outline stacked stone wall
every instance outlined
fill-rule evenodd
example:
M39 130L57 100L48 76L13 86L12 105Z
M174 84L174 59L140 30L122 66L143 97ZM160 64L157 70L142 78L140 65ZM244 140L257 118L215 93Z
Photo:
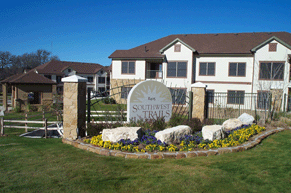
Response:
M121 91L123 86L126 87L131 87L131 88L136 84L145 80L137 79L111 79L110 81L111 85L110 96L115 99L118 104L125 104L127 103L127 99L125 99L121 98Z

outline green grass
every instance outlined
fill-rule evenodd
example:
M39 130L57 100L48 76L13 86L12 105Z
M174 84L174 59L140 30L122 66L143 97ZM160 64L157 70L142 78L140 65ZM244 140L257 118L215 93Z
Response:
M177 160L165 159L167 160L137 160L103 156L79 149L66 144L62 144L61 139L30 139L17 137L19 130L10 129L7 133L9 137L0 137L0 192L121 192L286 192L290 191L291 177L291 153L290 149L291 137L291 130L285 131L271 136L266 139L258 146L248 151L209 157L200 157Z
M120 109L122 109L126 111L127 107L127 104L104 104L102 101L98 100L91 100L91 108L90 106L91 111L118 111ZM87 104L86 107L87 109Z

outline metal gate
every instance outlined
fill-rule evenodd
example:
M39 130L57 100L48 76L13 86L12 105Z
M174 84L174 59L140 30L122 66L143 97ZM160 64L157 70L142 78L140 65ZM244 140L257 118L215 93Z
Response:
M118 86L110 89L103 92L95 92L88 89L87 96L87 123L106 123L113 124L118 123L122 124L126 123L127 119L127 98L128 94L131 89L135 84L122 84L122 86ZM169 89L171 93L172 97L173 104L172 109L172 115L180 116L186 119L191 117L191 111L192 107L191 102L192 102L191 93L186 90L187 89L181 88L175 88L171 87Z

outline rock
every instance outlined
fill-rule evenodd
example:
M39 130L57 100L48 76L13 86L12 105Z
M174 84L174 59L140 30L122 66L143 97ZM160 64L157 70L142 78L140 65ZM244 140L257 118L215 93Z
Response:
M249 125L253 124L255 120L253 116L246 113L244 113L237 118L245 125Z
M184 137L186 135L190 135L191 133L191 128L189 126L185 125L182 125L178 126L166 129L162 131L157 132L155 135L156 138L162 142L164 142L170 144L175 142L179 142L181 137Z
M224 133L222 129L222 126L220 125L207 125L209 126L204 126L202 129L202 135L204 140L206 140L207 139L211 141L215 140L219 140L224 138Z
M134 140L138 138L141 138L143 134L141 127L117 127L119 128L111 129L103 129L102 134L102 140L105 141L110 141L114 143L117 142L122 139L127 139Z
M238 119L229 119L225 121L222 125L223 129L225 132L228 131L232 130L238 127L240 127L244 124Z

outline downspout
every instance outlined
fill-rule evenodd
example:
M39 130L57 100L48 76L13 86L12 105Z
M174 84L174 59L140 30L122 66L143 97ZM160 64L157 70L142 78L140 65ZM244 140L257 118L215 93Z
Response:
M253 52L253 70L252 74L253 72L252 78L252 82L251 93L254 93L254 89L253 91L254 85L254 76L255 70L254 72L255 64L255 52ZM254 101L254 103L255 107L254 105L255 112L255 120L257 121L256 106L256 102ZM251 110L253 105L253 103L252 105L253 101L252 99L251 102ZM257 100L256 99L254 96L255 99L253 100ZM251 95L252 97L252 94Z
M253 72L252 81L252 85L251 92L253 93L254 92L253 87L254 89L254 74L255 70L254 72L255 62L255 52L253 52L253 70L252 74Z

